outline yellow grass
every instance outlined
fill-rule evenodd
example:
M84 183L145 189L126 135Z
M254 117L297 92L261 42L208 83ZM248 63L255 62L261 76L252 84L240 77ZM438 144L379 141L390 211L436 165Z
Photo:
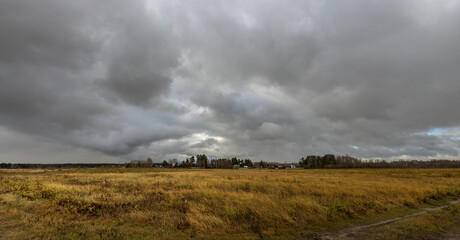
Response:
M419 207L440 200L460 196L460 169L404 169L298 170L220 170L132 169L94 169L90 170L46 171L0 171L0 238L5 239L45 238L76 239L86 238L95 239L176 239L180 238L219 239L295 238L359 222L364 222L412 211Z

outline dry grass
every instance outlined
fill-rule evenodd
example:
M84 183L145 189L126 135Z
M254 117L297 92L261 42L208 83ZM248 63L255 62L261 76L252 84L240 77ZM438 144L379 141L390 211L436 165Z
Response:
M98 239L176 239L180 238L219 239L295 238L359 222L370 221L387 216L401 214L440 200L460 196L460 169L418 169L298 170L218 170L134 169L89 169L61 171L0 171L0 239L28 239L32 237L40 238L79 239L83 238Z
M460 239L460 205L454 205L452 206L438 211L434 211L427 214L395 222L394 223L373 228L361 233L357 239L366 240L366 239L381 240L397 240L401 239L410 240L420 240L451 239Z

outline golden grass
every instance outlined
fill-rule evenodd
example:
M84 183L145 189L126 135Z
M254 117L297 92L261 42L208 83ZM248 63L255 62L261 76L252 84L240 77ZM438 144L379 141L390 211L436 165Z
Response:
M295 238L351 224L402 213L439 200L460 196L460 169L394 169L304 170L272 170L128 169L87 169L83 170L48 171L0 171L0 238L6 239L43 238L78 239L84 238L97 239L176 239L180 238L219 239Z

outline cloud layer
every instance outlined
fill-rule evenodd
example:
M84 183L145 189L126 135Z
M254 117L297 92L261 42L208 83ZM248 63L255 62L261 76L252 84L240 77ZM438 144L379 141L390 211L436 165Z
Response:
M113 1L5 0L0 2L0 143L0 162L76 162L126 161L131 158L145 158L150 156L157 161L201 153L222 157L233 156L272 161L296 161L305 154L347 154L364 158L458 158L460 147L460 113L458 109L460 86L460 4L456 1L374 1L357 0L344 2L304 1Z

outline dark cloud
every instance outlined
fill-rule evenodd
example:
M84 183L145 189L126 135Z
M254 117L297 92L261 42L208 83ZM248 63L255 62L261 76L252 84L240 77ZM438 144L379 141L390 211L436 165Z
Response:
M85 157L85 161L94 161L95 156L110 156L103 159L117 159L154 157L158 160L204 153L215 156L234 156L268 160L295 161L304 154L346 154L366 158L425 158L438 157L455 158L459 156L460 112L456 111L459 100L460 28L460 5L453 0L440 4L434 1L367 1L361 0L331 3L320 1L197 1L191 2L169 1L90 1L66 2L55 0L3 0L0 6L0 140L14 146L15 151L0 150L0 156L19 160L31 155L18 153L21 148L36 149L43 157L47 148L55 160L60 150ZM31 139L41 139L47 144L33 145Z
M0 118L2 125L14 130L103 151L110 154L121 154L130 153L138 146L165 138L180 136L187 133L174 129L169 132L144 130L151 135L140 134L136 136L131 135L125 114L124 105L148 106L155 97L165 94L171 81L167 74L176 64L178 53L170 39L166 26L158 26L155 17L151 17L146 8L146 3L126 3L122 1L107 3L93 3L89 1L75 3L47 0L45 1L2 1L0 21L3 36L0 42ZM101 140L106 143L96 143L88 138ZM118 140L107 138L116 135ZM140 116L129 116L136 120Z
M106 52L108 56L107 63L107 77L105 84L108 88L114 92L116 96L126 103L136 105L144 105L149 103L152 98L163 94L167 89L172 80L168 75L172 68L177 65L179 50L173 35L166 21L164 25L159 24L166 20L163 15L151 12L149 12L145 9L146 5L135 6L131 8L115 9L120 12L115 16L109 16L106 21L110 21L109 25L111 26L110 38Z
M93 52L97 50L99 46L97 39L97 33L93 32L94 28L92 25L96 17L96 12L87 6L88 2L83 1L79 4L52 0L34 1L21 0L17 1L11 0L6 0L1 2L1 20L0 24L2 35L0 53L0 60L2 64L15 65L33 65L39 67L46 67L51 66L65 70L73 70L88 67L91 63L93 56Z

